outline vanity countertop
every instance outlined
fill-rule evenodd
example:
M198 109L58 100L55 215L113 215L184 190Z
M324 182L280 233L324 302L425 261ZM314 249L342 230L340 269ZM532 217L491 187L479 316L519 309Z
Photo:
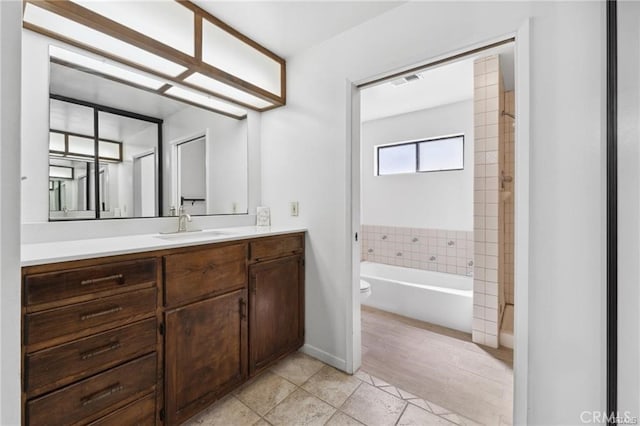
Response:
M305 232L307 228L273 227L264 227L249 226L229 228L210 229L182 234L149 234L51 242L27 244L21 245L21 266L29 266L70 261L126 254L152 251L206 244L301 232Z

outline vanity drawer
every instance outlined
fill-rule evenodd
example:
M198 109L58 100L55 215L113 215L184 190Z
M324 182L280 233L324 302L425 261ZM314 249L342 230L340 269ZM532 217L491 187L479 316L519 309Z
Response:
M52 302L83 296L90 296L97 292L122 289L139 284L156 282L157 276L157 259L141 259L132 261L119 262L62 271L30 275L25 276L25 297L27 306Z
M165 302L167 306L177 306L185 302L205 296L219 294L246 286L247 279L246 260L246 244L236 244L164 256L165 290Z
M271 258L283 257L289 255L301 253L303 251L304 243L304 234L297 234L295 235L274 237L257 240L250 243L250 255L252 260L258 261Z
M151 426L155 424L155 416L156 412L155 407L155 393L153 393L121 409L116 411L109 415L89 424L89 426L119 426L126 425L147 426Z
M156 381L156 354L153 353L113 369L28 402L27 407L28 424L35 425L63 425L75 424L85 419L90 420L95 420L96 415L112 407L125 404L142 394L153 391Z
M157 291L156 287L107 297L87 302L25 315L25 342L28 346L27 351L34 351L45 347L62 343L110 329L155 315Z
M26 390L28 397L41 394L81 379L144 354L155 351L157 330L156 319L152 318L147 320L65 344L27 355L25 363L26 381Z

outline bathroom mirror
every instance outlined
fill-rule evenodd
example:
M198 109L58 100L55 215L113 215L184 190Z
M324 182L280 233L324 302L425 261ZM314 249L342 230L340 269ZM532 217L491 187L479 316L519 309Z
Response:
M88 219L153 217L176 215L181 205L187 213L198 215L248 214L248 160L247 119L237 120L195 105L160 95L157 91L131 85L50 55L49 104L49 221ZM27 196L44 196L44 187L42 194L31 194Z

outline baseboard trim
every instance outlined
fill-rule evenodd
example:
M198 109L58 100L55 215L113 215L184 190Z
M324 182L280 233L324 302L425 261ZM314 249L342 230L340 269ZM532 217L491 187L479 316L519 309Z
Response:
M342 371L346 372L346 361L331 354L313 346L308 344L304 344L300 350L302 352L321 361Z
M510 333L501 331L499 335L499 342L500 346L506 347L512 349L514 348L514 338L513 333Z

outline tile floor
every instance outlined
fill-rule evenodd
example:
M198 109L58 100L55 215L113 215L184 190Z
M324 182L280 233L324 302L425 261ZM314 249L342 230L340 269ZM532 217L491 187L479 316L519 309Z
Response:
M468 334L371 308L362 306L362 369L401 388L482 424L491 425L507 425L512 423L513 385L513 351L507 348L493 349L472 343Z
M359 425L381 426L390 425L473 425L477 423L456 414L431 402L397 388L382 380L361 371L352 376L339 371L298 351L246 384L237 391L214 404L204 412L187 422L187 426L208 425L240 426L285 425L289 426L320 425L336 426Z

